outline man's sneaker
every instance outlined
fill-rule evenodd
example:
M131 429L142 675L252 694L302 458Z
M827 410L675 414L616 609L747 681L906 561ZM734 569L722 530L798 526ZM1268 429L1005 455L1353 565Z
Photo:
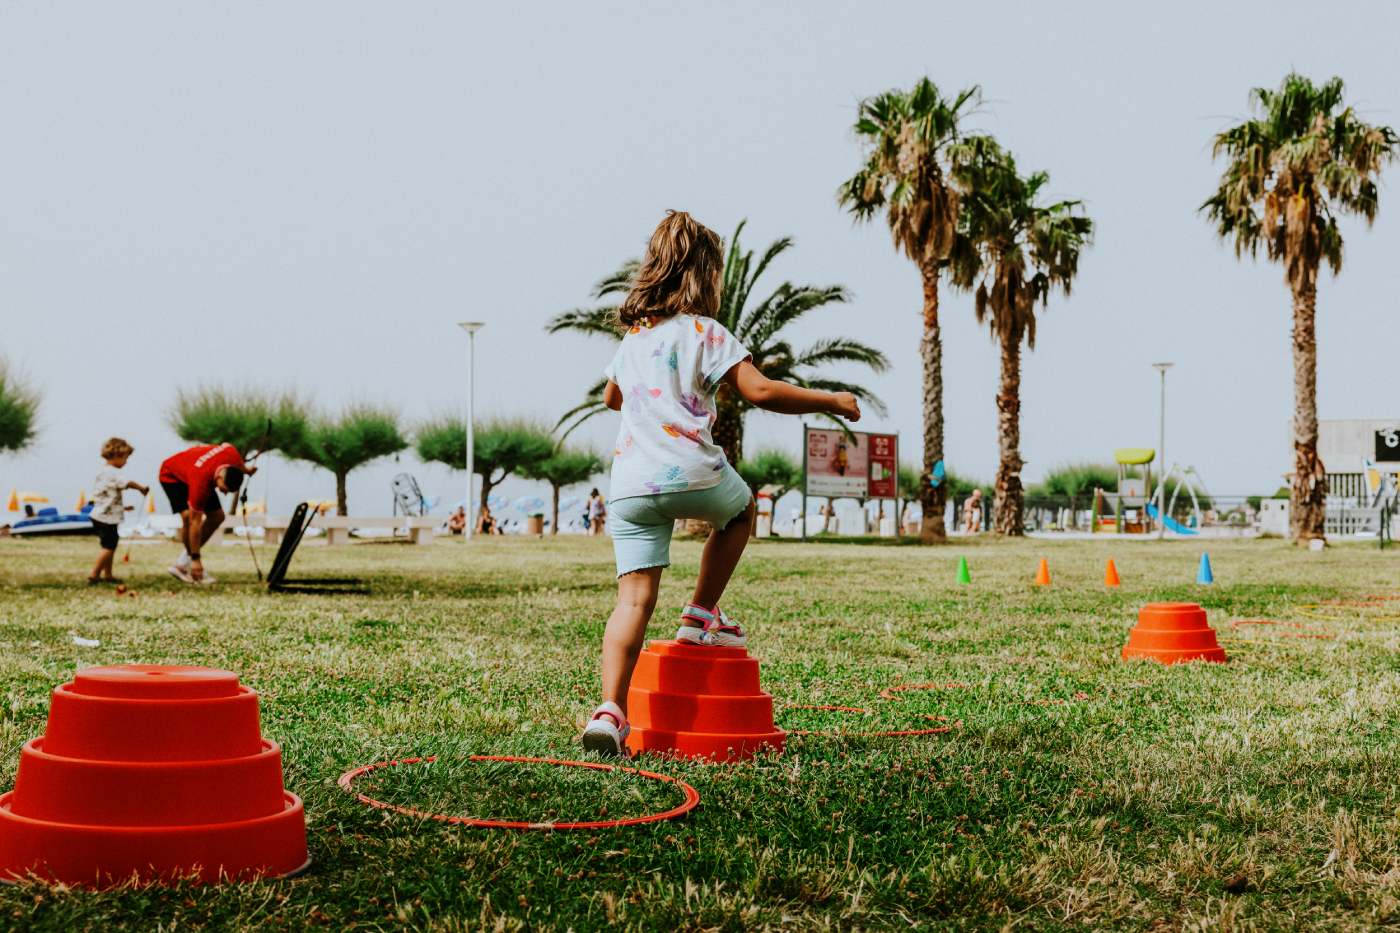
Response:
M170 566L167 570L171 575L184 582L192 584L196 582L187 567L182 567L178 563Z
M605 702L596 709L582 735L582 744L585 749L608 757L627 757L625 743L630 731L630 726L620 708L615 703Z
M213 575L206 571L205 571L201 578L195 582L199 583L201 585L211 585L217 582L217 580Z
M715 613L716 619L707 629L706 636L707 644L714 646L746 648L746 636L741 626L735 621L730 618L721 610L716 608Z

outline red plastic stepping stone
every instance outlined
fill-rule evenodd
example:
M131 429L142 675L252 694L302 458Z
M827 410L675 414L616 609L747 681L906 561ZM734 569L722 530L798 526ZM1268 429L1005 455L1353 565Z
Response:
M163 882L194 875L206 883L290 874L308 864L303 803L283 788L279 746L261 737L257 696L233 672L186 666L124 665L83 669L53 692L46 734L23 746L14 790L0 796L0 880L15 880L32 874L46 881L101 887L128 881Z
M743 761L765 748L781 751L787 734L774 725L772 696L759 687L759 663L742 648L694 646L672 641L652 641L640 655L628 695L629 718L633 729L627 743L632 752L656 752L680 757Z
M1205 610L1196 603L1150 603L1140 609L1138 623L1130 633L1129 641L1122 651L1122 658L1148 658L1167 664L1196 660L1224 663L1227 659L1224 649L1219 646L1215 631L1209 626Z

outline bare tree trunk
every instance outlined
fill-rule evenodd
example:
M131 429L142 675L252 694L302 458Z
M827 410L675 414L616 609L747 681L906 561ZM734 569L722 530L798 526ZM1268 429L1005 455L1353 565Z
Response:
M922 513L920 536L923 543L938 543L947 541L944 514L946 490L943 484L934 487L929 481L936 463L943 460L943 394L941 329L939 320L938 267L932 265L921 270L923 285L923 329L920 347L923 369L923 469L920 494Z
M1022 462L1019 455L1019 427L1020 333L1014 333L1001 337L1001 386L997 397L1000 459L996 480L993 523L995 532L1000 535L1019 536L1024 535L1023 512L1023 489L1020 477Z
M559 528L559 507L560 489L558 485L551 483L552 495L552 514L551 535L557 535Z
M339 470L335 471L336 484L337 514L342 517L348 515L346 483L347 479L347 471Z
M1291 489L1290 528L1292 536L1298 543L1325 536L1325 507L1327 484L1325 468L1317 453L1318 433L1316 390L1317 351L1315 325L1316 295L1316 264L1303 281L1293 288L1293 323L1292 340L1295 396L1294 431L1295 466Z

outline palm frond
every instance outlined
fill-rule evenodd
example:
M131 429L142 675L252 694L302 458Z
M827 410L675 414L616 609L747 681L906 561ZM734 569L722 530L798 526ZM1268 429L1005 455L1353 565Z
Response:
M620 339L622 334L615 325L617 306L603 306L594 308L580 308L560 313L549 320L545 327L547 333L554 334L566 331Z

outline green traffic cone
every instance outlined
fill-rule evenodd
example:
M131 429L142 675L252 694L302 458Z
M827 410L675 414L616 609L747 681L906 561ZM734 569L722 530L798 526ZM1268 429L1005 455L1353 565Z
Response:
M970 573L967 561L965 557L961 557L959 563L957 571L957 582L960 584L970 584L971 580Z

